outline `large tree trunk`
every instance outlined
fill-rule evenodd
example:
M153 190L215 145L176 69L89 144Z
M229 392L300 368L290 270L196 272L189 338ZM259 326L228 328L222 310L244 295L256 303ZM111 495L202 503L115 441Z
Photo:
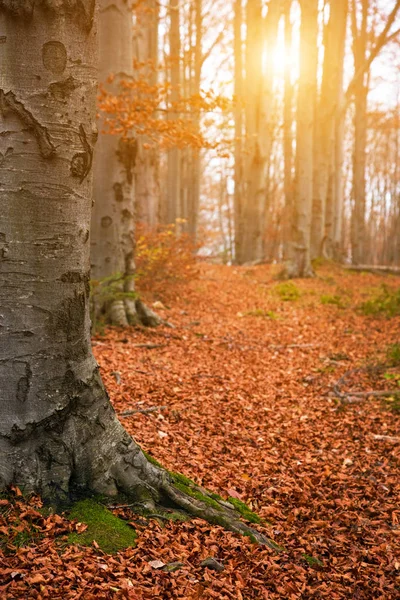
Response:
M310 237L313 182L313 137L316 93L317 69L318 0L301 0L300 58L300 71L297 112L296 153L296 167L294 197L291 237L289 245L289 259L286 265L285 273L286 277L307 277L313 275L310 256Z
M43 4L24 3L16 8L15 2L0 2L0 29L6 37L0 98L2 129L1 141L7 156L0 165L1 191L0 214L2 249L0 257L0 301L2 309L0 336L0 451L0 490L13 482L26 492L37 491L50 501L68 501L74 492L114 495L122 491L151 510L158 503L169 503L240 533L255 535L260 542L267 539L240 522L232 506L217 500L212 506L189 494L199 494L199 488L181 485L163 469L151 463L118 421L103 386L91 351L89 315L89 234L96 81L94 3L55 2L51 11Z

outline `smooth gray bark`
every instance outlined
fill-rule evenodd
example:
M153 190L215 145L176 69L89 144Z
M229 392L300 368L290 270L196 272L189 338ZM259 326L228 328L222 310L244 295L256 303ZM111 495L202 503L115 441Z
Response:
M92 299L94 318L104 320L114 325L124 326L144 322L140 317L144 310L147 316L145 325L157 326L161 321L154 313L145 307L135 295L135 264L134 260L135 238L135 171L139 144L133 136L108 135L104 116L100 116L99 122L100 132L94 156L94 203L91 222L91 276L99 285L95 287ZM120 81L133 79L132 15L130 5L124 0L99 0L99 81L109 93L118 94ZM111 74L113 81L108 81Z
M106 126L104 117L100 117L99 123L100 133L95 153L94 170L94 202L91 224L91 259L92 279L100 282L106 278L117 277L120 283L114 284L114 289L119 288L121 292L134 292L134 274L135 270L134 257L134 173L137 150L137 141L130 137L124 138L118 135L105 134ZM132 60L132 17L130 8L124 0L99 0L99 81L108 92L118 94L120 80L132 78L133 73ZM137 320L134 300L128 297L103 301L104 294L94 295L96 319L100 317L100 312L107 312L107 320L116 325L126 325ZM114 75L113 82L107 81L110 75Z
M135 178L135 202L136 222L143 223L149 227L154 228L159 221L160 203L159 162L159 152L153 141L142 135L138 139L138 150L136 159ZM139 65L139 72L133 75L139 78L143 78L151 86L156 86L158 82L157 70L158 64L158 35L159 5L156 0L147 0L138 4L136 8L136 25L134 31L134 56Z
M181 164L180 151L177 147L169 150L167 154L167 176L166 205L162 217L165 224L174 224L177 218L181 218L180 186L181 174ZM169 4L170 22L169 38L170 52L169 57L170 63L170 82L171 86L170 99L172 105L178 101L180 96L180 55L181 49L179 23L180 25L179 0L170 0ZM172 107L168 116L169 119L174 120L178 118L176 108Z

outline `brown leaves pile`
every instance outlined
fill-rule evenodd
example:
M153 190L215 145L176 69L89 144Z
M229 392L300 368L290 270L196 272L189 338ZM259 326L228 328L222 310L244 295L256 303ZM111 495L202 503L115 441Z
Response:
M274 291L270 267L239 268L202 265L200 278L190 283L182 296L174 298L161 316L176 325L175 329L112 331L95 341L94 350L117 412L165 406L163 410L133 414L122 421L140 444L168 468L182 472L210 489L245 500L266 522L267 533L284 548L279 554L199 520L165 525L154 520L147 525L126 508L119 512L135 526L139 535L137 547L109 557L96 548L62 547L58 540L75 525L58 516L43 517L17 496L8 506L2 506L1 532L10 535L10 545L0 555L1 597L8 598L193 599L245 600L262 599L353 599L394 600L400 597L400 468L399 416L380 398L362 398L353 403L340 403L331 395L335 382L347 371L383 361L387 345L399 342L400 319L371 319L353 310L367 287L377 284L379 277L332 273L324 279L296 283L302 295L295 301L284 303ZM345 382L353 390L386 389L388 384L377 371L365 369ZM332 279L352 299L347 308L320 304L320 295L332 292ZM13 538L26 521L36 524L38 537L25 547L13 547ZM202 559L212 556L226 567L220 572L201 567ZM184 563L180 569L171 573L153 566L153 561ZM148 348L136 345L150 343Z

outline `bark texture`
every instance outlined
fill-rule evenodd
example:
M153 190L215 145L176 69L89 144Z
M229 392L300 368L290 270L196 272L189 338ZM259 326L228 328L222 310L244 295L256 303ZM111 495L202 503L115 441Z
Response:
M144 136L139 136L135 173L135 198L136 222L142 222L153 229L159 221L160 201L159 176L159 152L153 143ZM133 76L145 79L146 83L152 86L157 86L159 5L156 0L147 0L136 7L136 26L134 30L134 56L139 66L139 71Z
M146 309L135 296L135 264L134 259L135 237L135 170L138 151L138 141L132 137L124 137L103 133L107 126L101 116L99 120L100 134L96 147L94 165L94 203L91 222L91 267L92 279L99 283L92 298L94 320L102 319L114 325L125 326L129 324L144 323L140 316ZM118 94L120 81L133 78L132 13L129 4L124 0L99 0L99 82L111 93ZM161 322L153 312L152 320L149 313L146 323L155 326ZM112 81L107 80L113 74Z
M100 133L95 153L94 176L94 204L91 223L91 262L92 278L97 281L114 277L113 288L121 293L120 298L107 298L105 293L94 297L94 306L95 319L102 313L107 313L107 320L116 325L127 325L129 321L135 323L137 319L134 298L122 297L123 293L134 293L134 192L134 172L137 150L137 143L134 139L104 134L105 127L104 119L100 117L99 123ZM125 0L100 0L99 9L99 81L108 91L117 93L119 81L132 77L132 37L131 12ZM115 74L112 84L106 81L111 74Z
M313 185L313 154L314 120L317 78L317 43L318 21L318 0L301 0L300 54L301 58L297 110L296 155L296 166L291 236L288 251L288 260L284 276L291 277L308 277L313 275L310 250L311 216Z
M311 257L315 258L324 254L331 258L333 247L333 226L335 205L333 201L334 193L334 168L336 124L336 118L340 111L343 81L343 66L346 30L348 0L336 0L330 3L330 17L324 33L324 58L322 84L316 112L316 123L314 141L314 161L313 200L311 230Z
M178 0L170 0L169 4L170 22L169 38L170 52L169 56L170 74L170 82L171 86L170 99L171 108L167 118L174 120L178 118L174 104L179 101L180 93L180 69L181 65L180 56L181 51L180 38L180 8ZM166 224L175 223L176 219L181 216L180 196L181 168L181 160L179 148L171 148L167 154L167 178L166 201L162 217L162 221Z
M240 216L241 223L237 229L239 237L237 245L238 262L244 263L258 261L263 258L266 207L268 191L267 178L273 135L272 110L273 88L273 71L269 63L264 73L263 64L263 51L267 49L267 64L271 58L271 49L275 44L281 12L281 0L272 0L268 5L268 11L264 20L262 16L262 2L258 0L248 0L246 14L247 29L245 63L246 74L245 79L246 88L245 127L246 132L242 172L243 182L241 188L240 208L237 212ZM236 33L237 38L236 61L240 60L240 32ZM236 29L239 25L240 5L237 6ZM240 63L237 63L237 71Z
M96 45L94 25L88 29L86 18L79 21L69 12L70 2L59 5L50 15L46 4L37 5L34 12L5 10L4 1L0 6L0 34L7 40L1 47L3 65L0 112L1 118L1 143L8 151L0 166L0 238L2 242L0 258L0 446L0 490L13 482L26 492L36 491L49 501L67 502L73 492L113 495L123 492L151 511L157 503L171 504L242 534L252 535L258 541L268 543L266 538L240 521L232 505L213 500L207 492L201 492L194 484L179 487L174 477L148 460L117 419L103 386L91 351L89 313L89 230L91 203L92 148L97 74L95 67ZM69 81L75 82L73 91L53 94L53 89L70 89Z

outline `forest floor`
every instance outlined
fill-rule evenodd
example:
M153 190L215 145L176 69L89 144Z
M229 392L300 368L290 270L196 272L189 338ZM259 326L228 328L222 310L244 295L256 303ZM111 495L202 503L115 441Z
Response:
M110 556L95 547L59 546L59 535L68 532L72 526L63 516L40 517L35 508L35 499L24 503L17 490L13 501L3 500L3 532L11 535L9 545L0 556L0 575L5 576L1 598L120 599L250 600L255 599L355 599L394 600L400 598L400 399L394 394L400 383L400 317L366 316L358 308L381 289L384 296L400 285L400 278L363 273L354 274L333 266L320 266L317 278L287 284L274 281L274 266L232 267L201 265L198 278L159 298L166 307L157 309L175 328L109 330L94 339L94 350L112 401L125 426L145 450L171 470L179 471L220 495L240 498L264 519L257 527L282 547L280 553L197 519L186 523L166 523L155 518L147 522L125 509L118 511L134 525L138 533L137 546ZM28 517L43 534L35 543L18 546L12 542ZM200 565L204 558L213 557L225 568L219 572ZM359 396L357 392L391 390L390 396ZM183 563L177 571L168 573L162 564ZM124 411L143 411L157 407L152 411L123 416Z

